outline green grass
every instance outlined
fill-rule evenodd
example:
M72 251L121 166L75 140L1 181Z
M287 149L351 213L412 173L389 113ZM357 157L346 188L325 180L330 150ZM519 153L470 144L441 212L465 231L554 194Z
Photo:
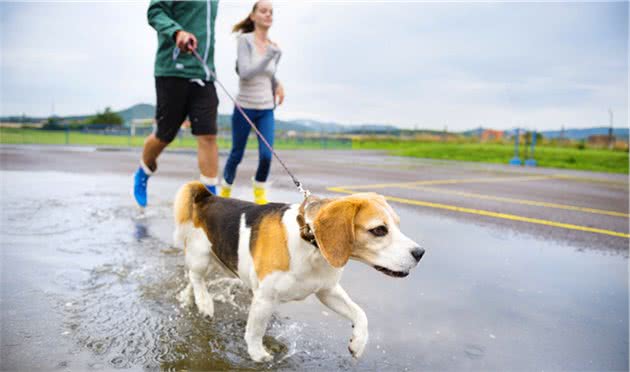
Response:
M357 149L386 150L393 155L437 159L483 162L505 164L513 157L513 146L509 144L447 143L392 140L353 140L351 146L349 141L313 139L287 139L277 138L274 147L278 149ZM585 170L628 174L628 152L599 149L582 149L567 147L536 146L536 159L539 166L581 170ZM116 136L88 134L78 132L48 131L33 129L0 128L0 144L59 144L134 147L141 147L145 137ZM196 148L196 140L190 136L174 139L171 148ZM219 136L218 143L220 149L229 150L231 146L230 140ZM254 149L259 145L251 136L247 148ZM525 157L521 147L521 160Z
M142 147L145 137L141 136L122 136L89 134L73 131L66 132L62 131L48 131L33 129L0 128L0 143L7 144L56 144L105 146L120 147ZM350 141L315 139L291 139L275 138L274 148L282 150L303 149L351 149ZM191 135L176 139L171 143L170 148L197 148L196 140ZM218 136L218 147L223 150L229 150L231 146L231 140ZM256 149L258 145L252 134L247 146L248 149Z
M354 140L353 149L387 150L391 155L438 159L482 162L506 164L514 155L513 145L509 144L443 143L437 142L397 141L376 141L370 140L364 141ZM616 173L623 173L628 174L628 152L603 149L582 149L566 147L537 146L535 157L539 167L548 167ZM521 148L521 160L525 157L524 149Z

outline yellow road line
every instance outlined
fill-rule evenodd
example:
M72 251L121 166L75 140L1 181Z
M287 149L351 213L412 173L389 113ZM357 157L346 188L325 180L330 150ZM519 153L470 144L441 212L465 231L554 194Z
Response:
M591 177L584 177L567 175L557 174L553 178L572 180L582 182L601 183L619 186L624 186L628 188L629 184L628 182L613 180L593 178Z
M455 184L474 183L512 182L543 180L556 178L556 176L550 175L548 176L537 176L515 177L479 178L457 179L428 180L398 183L394 183L365 185L355 185L337 186L340 188L346 189L351 188L355 190L362 189L388 188L397 187L407 188L416 186L429 185Z
M590 213L614 216L626 218L630 217L630 215L626 213L583 207L568 205L546 202L538 201L495 196L489 195L472 193L452 190L420 186L415 186L414 189L425 190L432 192L456 195L472 198L492 200L517 204L529 205L550 208L562 209Z
M589 227L570 224L540 219L508 214L476 209L460 207L452 205L442 204L403 198L388 196L383 195L387 200L407 204L427 207L452 211L486 216L496 218L530 223L573 230L588 232L625 238L630 238L630 234L608 230ZM335 192L350 194L358 192L340 187L331 187L326 189Z

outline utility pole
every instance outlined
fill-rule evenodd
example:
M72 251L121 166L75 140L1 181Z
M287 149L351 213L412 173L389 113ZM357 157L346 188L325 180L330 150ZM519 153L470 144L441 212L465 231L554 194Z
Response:
M610 107L608 111L609 113L609 122L608 141L608 148L611 149L614 147L613 125L613 118L614 120L612 108L611 110Z
M520 166L521 165L521 161L519 157L519 149L518 151L520 136L520 128L517 127L515 130L514 147L514 156L509 162L510 165Z

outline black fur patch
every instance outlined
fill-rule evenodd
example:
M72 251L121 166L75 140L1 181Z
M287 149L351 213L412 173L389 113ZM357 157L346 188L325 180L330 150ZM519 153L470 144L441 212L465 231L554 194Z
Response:
M197 210L198 221L202 224L212 245L212 249L219 259L229 268L237 273L238 268L238 251L240 219L244 212L247 226L252 228L251 239L254 239L258 225L264 215L272 213L282 213L289 208L290 204L276 203L260 205L236 199L223 198L207 193L203 193L194 197L194 206Z

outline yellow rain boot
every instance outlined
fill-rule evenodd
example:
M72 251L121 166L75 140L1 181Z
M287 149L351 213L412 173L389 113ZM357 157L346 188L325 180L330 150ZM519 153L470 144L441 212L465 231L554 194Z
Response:
M232 197L231 196L232 185L228 184L224 179L223 181L220 190L220 197L228 198Z
M254 202L259 205L263 205L268 203L266 192L265 183L263 182L258 182L254 180L253 183Z

